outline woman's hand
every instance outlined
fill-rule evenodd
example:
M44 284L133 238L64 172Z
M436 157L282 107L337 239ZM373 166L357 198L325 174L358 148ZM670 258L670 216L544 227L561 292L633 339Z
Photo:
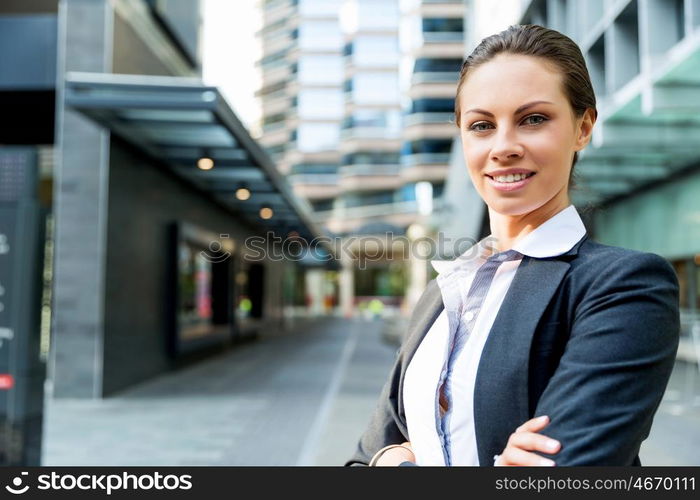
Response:
M376 466L396 466L405 461L415 462L415 457L412 451L410 442L402 442L400 447L391 448L382 454L377 461Z
M516 429L514 433L510 435L508 443L495 464L497 466L555 466L555 462L551 460L525 450L534 450L549 454L553 454L558 452L560 448L560 444L557 440L551 439L544 435L536 433L549 424L549 417L545 415L537 418L530 419Z

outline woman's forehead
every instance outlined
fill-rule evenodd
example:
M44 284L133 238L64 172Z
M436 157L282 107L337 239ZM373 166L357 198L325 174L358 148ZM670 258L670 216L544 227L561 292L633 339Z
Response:
M527 102L538 100L552 102L556 105L566 103L566 97L563 92L562 75L548 64L534 57L517 55L500 55L495 58L474 68L468 74L460 92L461 105L465 110L470 108L508 104L517 107Z

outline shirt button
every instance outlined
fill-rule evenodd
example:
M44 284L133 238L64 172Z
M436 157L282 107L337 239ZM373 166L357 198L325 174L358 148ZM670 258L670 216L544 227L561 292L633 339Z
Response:
M474 312L470 311L466 313L465 316L466 321L471 321L474 317Z

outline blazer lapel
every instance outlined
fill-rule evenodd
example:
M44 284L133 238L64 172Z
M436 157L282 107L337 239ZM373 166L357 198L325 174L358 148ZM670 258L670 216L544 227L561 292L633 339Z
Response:
M482 352L475 383L474 397L475 432L480 465L492 465L494 454L500 454L506 445L508 436L520 425L529 419L528 398L529 383L528 378L530 347L535 330L547 306L556 292L569 268L569 258L576 255L586 235L569 252L553 258L535 259L524 255L492 326Z

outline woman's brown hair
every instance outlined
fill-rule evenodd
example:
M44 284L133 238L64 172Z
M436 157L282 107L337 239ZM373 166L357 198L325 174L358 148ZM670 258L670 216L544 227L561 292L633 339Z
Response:
M483 39L462 64L455 100L455 123L461 127L460 92L470 70L489 61L501 53L533 56L541 58L553 64L563 75L563 90L577 118L582 117L588 107L594 110L594 118L597 118L596 99L585 60L578 45L567 36L555 30L533 24L511 25L505 30ZM573 158L569 187L573 187L573 169L578 159L578 151Z

